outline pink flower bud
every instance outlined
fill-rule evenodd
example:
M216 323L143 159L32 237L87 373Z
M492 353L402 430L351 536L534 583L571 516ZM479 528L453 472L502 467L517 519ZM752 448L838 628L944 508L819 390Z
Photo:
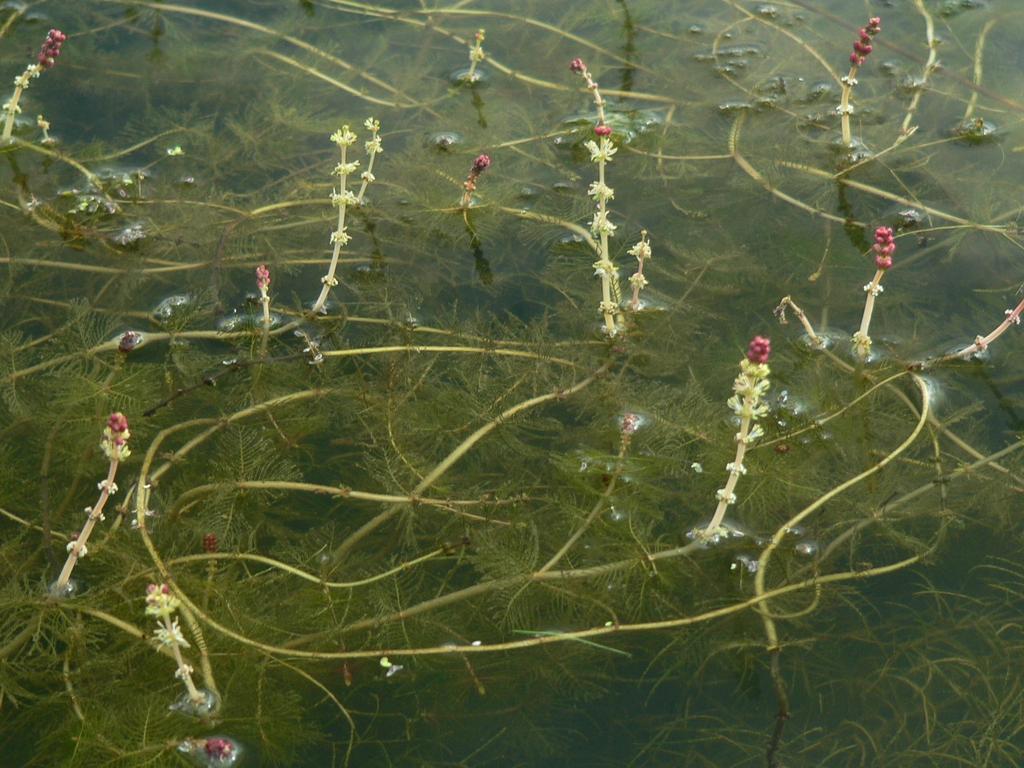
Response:
M880 18L876 17L872 17L866 26L859 29L859 40L853 44L854 52L850 57L851 63L856 66L864 65L867 56L874 50L870 39L881 31Z
M770 339L756 335L749 343L747 354L747 359L753 363L764 364L768 362L771 352L771 344Z
M204 747L207 756L214 760L219 762L228 760L235 753L235 746L231 740L225 738L215 737L206 740Z
M266 290L270 284L270 273L268 268L263 263L256 268L256 277L257 287L262 291Z
M60 54L62 45L67 38L65 34L59 30L55 29L50 29L46 38L37 57L37 63L44 70L53 67L57 58Z
M486 154L481 154L473 161L472 171L477 174L481 173L491 165L491 158Z
M123 353L129 353L142 343L143 338L142 334L135 331L129 330L124 333L121 337L118 344L118 350Z
M612 133L612 128L605 124L599 124L594 126L594 132L597 136L602 137L609 137Z
M875 242L872 247L875 257L875 262L878 269L882 270L886 270L892 267L893 263L892 256L896 250L896 246L893 234L893 230L888 227L882 226L876 228L874 236Z
M108 417L107 427L115 435L120 435L127 431L129 426L126 418L122 412L114 412Z
M571 60L569 67L572 72L579 74L585 71L586 67L582 59L578 57Z
M621 424L621 432L623 436L629 436L635 433L640 425L640 417L634 413L628 413L623 416Z

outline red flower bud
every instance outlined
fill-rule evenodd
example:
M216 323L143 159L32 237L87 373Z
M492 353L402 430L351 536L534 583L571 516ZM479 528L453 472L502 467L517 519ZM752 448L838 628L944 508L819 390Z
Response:
M756 335L749 344L747 354L747 359L753 363L763 364L768 362L771 352L771 344L770 339Z
M489 167L492 161L490 157L486 154L481 154L473 161L472 171L477 174L481 173Z

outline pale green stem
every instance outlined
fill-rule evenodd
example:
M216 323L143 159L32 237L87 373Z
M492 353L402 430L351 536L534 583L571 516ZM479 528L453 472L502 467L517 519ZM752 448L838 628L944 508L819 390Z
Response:
M15 117L18 112L18 104L24 90L27 85L17 84L12 96L7 105L6 114L6 118L2 138L5 141L11 139ZM32 74L32 71L39 65L31 65L26 70L19 80L23 80L27 83Z
M885 271L878 268L874 277L868 287L864 310L859 331L854 336L854 347L856 352L861 359L866 359L869 353L871 343L868 331L872 318L876 294Z
M162 622L167 633L170 646L178 668L179 674L187 689L190 700L197 706L201 704L205 701L205 697L196 687L190 673L187 668L177 641L174 636L173 625L168 614L161 615Z
M363 178L357 198L357 204L362 207L364 200L364 196L370 182L367 178ZM366 171L367 174L372 174L375 157L379 153L375 151L370 151L368 154L368 159ZM376 140L378 133L374 132L371 138Z
M319 295L311 310L313 314L319 313L322 309L330 292L331 287L337 284L335 276L341 249L347 205L344 198L347 180L347 174L341 173L340 178L340 193L342 197L339 202L339 207L337 231L333 248L332 259L327 273L322 280L323 285ZM345 167L347 160L347 146L342 145L340 149L341 157L341 166Z
M1008 312L1003 322L985 337L977 337L974 343L954 354L952 357L967 358L979 351L986 349L989 345L1000 337L1012 325L1019 324L1019 319L1022 312L1024 312L1024 300L1022 300L1014 309Z
M100 495L97 502L89 513L88 518L77 539L71 547L66 561L59 576L52 589L53 594L59 596L63 595L70 580L71 575L80 557L79 553L86 544L94 528L101 518L104 507L109 497L119 463L117 459L111 459L106 481L101 485Z
M852 134L850 124L850 114L849 109L853 86L858 70L858 65L854 64L850 69L843 86L841 97L840 111L841 117L842 141L847 148L852 146Z
M617 332L614 312L609 308L612 306L611 271L614 267L609 257L609 247L607 231L602 228L600 232L600 260L603 266L600 273L602 286L603 313L606 330L609 336L614 336ZM598 207L599 223L603 223L607 216L607 207L605 199L602 195L598 200ZM600 188L603 189L605 184L605 162L602 158L599 162L599 180Z
M265 357L267 349L271 321L269 308L270 304L270 298L266 286L260 285L260 301L262 305L263 329L261 344L261 356Z
M725 516L737 483L741 474L740 470L747 448L747 439L751 422L751 415L745 415L752 411L755 404L750 396L745 396L743 403L743 410L744 414L741 419L740 430L737 436L737 452L722 496L711 520L703 533L706 537L711 536L720 526Z

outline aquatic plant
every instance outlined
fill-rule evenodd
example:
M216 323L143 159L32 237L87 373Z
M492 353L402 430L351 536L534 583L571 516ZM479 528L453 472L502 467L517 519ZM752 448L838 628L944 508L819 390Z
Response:
M57 597L68 596L74 591L70 581L73 571L79 560L88 553L87 544L97 523L105 520L104 510L109 497L117 493L118 487L115 481L119 465L130 456L130 450L127 443L130 436L128 421L121 412L113 412L108 418L100 444L101 449L109 461L107 476L96 485L100 493L96 502L91 506L84 508L87 518L80 533L67 544L68 555L64 565L57 579L50 588L51 594Z
M331 141L338 146L340 153L340 161L335 167L333 173L338 176L338 187L331 191L331 202L338 210L337 227L330 234L330 243L332 247L332 256L327 272L321 279L322 287L319 295L312 305L311 312L315 314L324 311L324 305L332 288L336 287L339 283L336 277L337 266L341 251L351 240L345 225L345 218L348 206L357 204L357 196L346 188L348 177L358 169L359 161L348 161L347 156L348 149L356 142L357 136L350 130L348 124L331 134Z
M217 736L203 739L199 738L185 740L179 744L177 751L191 759L193 763L204 768L227 768L238 764L242 757L242 751L238 743L232 739L221 736Z
M645 262L653 256L646 229L641 230L641 239L627 252L638 260L636 272L628 279L632 289L632 294L630 302L630 309L635 312L640 309L640 291L650 283L643 273Z
M842 141L844 146L852 147L853 143L850 118L854 111L853 106L850 102L853 89L858 83L856 78L860 68L864 65L868 57L873 51L872 39L881 31L881 19L877 17L871 17L866 25L859 30L859 39L853 43L853 51L850 55L850 68L848 72L842 79L842 91L840 104L836 109L841 118Z
M367 162L366 169L360 174L361 182L359 191L356 196L356 204L362 206L365 201L365 195L368 188L376 179L373 170L376 157L383 152L382 143L380 132L381 127L379 121L373 117L369 117L364 121L364 126L370 133L370 138L363 144L367 155Z
M176 663L175 677L181 680L186 689L185 697L175 704L174 708L191 714L208 715L216 709L217 705L216 697L211 692L199 689L195 684L192 676L194 668L186 663L181 649L191 647L182 632L177 618L172 618L181 605L167 584L148 584L146 592L146 614L155 618L159 627L153 632L159 647L168 649Z
M592 96L597 113L597 122L593 129L597 141L587 139L585 146L590 154L590 158L598 167L598 179L590 185L588 193L597 205L591 225L591 232L598 240L598 261L594 263L595 274L601 279L602 299L598 307L604 321L605 332L610 338L618 333L621 316L621 293L617 270L611 258L608 239L614 234L616 227L609 219L608 203L614 198L614 190L606 184L606 165L611 162L617 150L611 139L613 129L606 123L605 104L599 88L582 59L576 57L570 63L570 70L581 77Z
M740 477L747 474L747 469L743 462L749 446L764 434L763 429L755 423L768 413L764 398L770 386L768 362L771 354L771 343L769 339L756 335L749 343L745 358L740 361L740 373L733 382L733 394L727 403L739 420L739 430L734 437L737 445L735 458L725 466L729 473L725 486L715 492L718 503L711 519L702 532L703 538L709 538L718 534L728 508L736 503L735 489Z
M1014 518L1024 478L1018 337L1007 332L1021 313L1017 99L1011 53L1023 20L998 4L894 4L887 22L885 77L857 94L859 139L884 149L833 168L829 152L841 79L828 54L848 9L836 0L776 4L613 2L599 17L559 3L462 3L418 9L407 3L192 4L114 1L0 7L0 66L18 72L47 12L74 33L76 67L58 70L38 109L64 130L58 147L15 137L0 148L0 734L4 764L35 766L552 764L570 754L583 765L1019 765L1024 759L1019 733L1020 539ZM95 426L112 411L130 414L132 455L89 538L84 590L64 600L45 594L95 492ZM848 346L866 305L851 287L867 253L881 270L889 241L871 243L879 222L900 242L899 281L882 278L888 299L865 331L888 345L865 366ZM736 369L734 356L782 294L779 314L800 320L789 341L773 336L764 379ZM602 205L584 192L601 178L587 143L615 149L615 208L604 219L640 235L621 247L593 226ZM448 55L462 56L482 24L504 46L486 51L487 88L453 88ZM367 154L338 187L319 170L340 156L320 138L347 120ZM344 286L312 314L309 287L328 272L324 219L353 240L331 251L331 276ZM578 278L591 263L606 272L615 338L594 317L595 284ZM557 71L577 48L601 75L599 121L587 82ZM150 582L179 603L165 622L138 609ZM476 198L461 206L469 165L484 152L499 165L472 178ZM189 667L193 687L219 703L200 714L174 671ZM382 173L379 124L352 120L371 111L387 122L389 159ZM956 127L982 119L989 139L967 144ZM623 255L632 262L629 295L614 287ZM327 201L331 189L358 205L339 216ZM715 489L723 494L725 517L708 532ZM731 383L739 389L727 410L714 400Z
M467 209L472 204L473 196L477 188L477 184L482 173L491 166L492 161L489 155L485 154L480 154L474 159L466 179L463 184L463 194L460 205L463 210Z
M469 68L463 77L463 81L470 84L477 82L479 76L476 70L479 64L485 60L486 56L483 49L483 43L485 40L485 30L481 28L474 35L473 42L469 50L469 58L470 64Z
M256 269L256 281L262 307L263 326L265 331L269 330L270 322L270 313L269 309L270 301L269 292L269 287L271 280L269 269L265 265L261 264Z
M3 104L2 109L5 114L5 120L2 135L0 139L5 141L11 139L15 117L21 113L20 100L24 90L30 86L32 80L39 77L43 72L53 67L61 53L62 47L67 38L63 32L57 29L50 29L36 58L36 62L28 66L23 73L14 79L15 89L11 97ZM46 128L44 128L44 137L46 137Z
M852 341L855 353L861 360L865 360L869 357L872 343L869 333L876 298L884 289L881 283L883 277L893 264L892 256L896 247L892 229L888 227L882 226L875 230L872 251L876 268L875 274L870 282L864 286L866 297L864 309L859 329L853 334Z

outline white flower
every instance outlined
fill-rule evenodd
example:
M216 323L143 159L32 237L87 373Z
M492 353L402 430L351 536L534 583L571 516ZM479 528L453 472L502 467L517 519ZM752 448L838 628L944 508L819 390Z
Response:
M193 667L187 664L183 664L175 671L175 677L184 680L186 676L190 677L194 671Z
M333 206L349 205L353 205L357 204L357 198L355 194L349 190L343 190L340 194L336 190L332 190L330 197Z
M847 75L843 75L841 81L844 85L855 86L858 84L858 80L856 78L852 78Z
M161 626L154 630L154 634L158 642L163 645L169 646L176 644L180 647L188 648L190 645L184 636L180 628L178 620L174 620L170 625L170 630L165 626Z
M110 495L116 494L118 490L118 485L114 482L109 482L105 479L97 483L98 490L102 491L106 488Z
M724 501L728 504L735 504L737 499L736 495L733 493L729 493L727 498L726 493L724 488L716 490L716 497L718 501Z
M599 181L593 181L588 190L588 195L598 201L608 201L614 198L614 190Z
M84 557L88 551L86 545L83 543L80 544L77 540L72 540L67 544L66 548L69 553L74 552L77 557L80 558Z
M359 161L351 161L353 162L338 163L334 169L333 174L341 176L347 176L355 172L359 166Z
M379 154L383 152L381 140L379 136L375 136L365 143L365 150L369 155Z
M598 212L594 214L591 229L594 233L612 236L617 228L608 218L606 213Z
M376 179L375 175L371 172L365 170L361 175L361 179L368 184L373 183Z
M592 140L588 140L584 145L590 153L592 162L610 162L612 157L617 151L613 144L606 138L602 137L600 145Z
M640 289L642 289L650 283L645 276L639 273L636 273L628 278L628 282L632 285Z
M649 242L645 240L641 240L628 250L627 253L641 260L643 260L651 258L652 252Z
M331 276L326 276L321 278L321 283L327 285L331 287L336 287L339 283L337 279Z
M347 228L331 232L330 242L333 246L336 243L343 247L350 242L351 238L347 233Z
M845 106L841 105L836 107L836 114L841 115L850 115L854 113L854 106L849 104Z
M342 128L336 131L330 136L330 140L340 147L345 147L352 146L355 142L357 138L355 134L351 132L348 125L344 125Z
M1019 314L1015 314L1014 310L1006 310L1004 314L1008 317L1009 321L1016 325L1020 325L1021 319Z
M747 475L747 470L742 463L738 464L734 462L730 462L726 465L726 469L731 473L736 473L742 475Z
M167 148L166 153L167 155L172 157L181 156L186 154L180 145L177 145L172 148Z
M884 286L880 285L873 286L873 284L869 283L864 286L863 289L865 292L869 292L876 297L884 291Z

